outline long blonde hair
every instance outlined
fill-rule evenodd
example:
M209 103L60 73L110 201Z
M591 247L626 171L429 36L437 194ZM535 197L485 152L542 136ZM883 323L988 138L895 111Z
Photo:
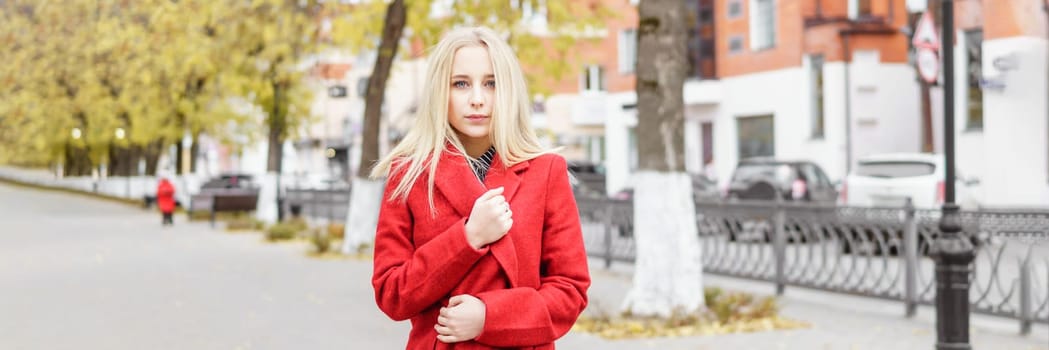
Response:
M553 151L543 149L530 125L531 108L523 72L513 51L506 42L490 29L482 27L468 27L453 30L447 33L432 51L426 72L424 91L417 110L415 125L398 145L372 169L371 178L379 178L394 173L404 173L389 199L407 200L407 196L424 169L428 168L428 198L431 211L435 210L433 199L434 180L438 163L447 143L453 145L460 155L467 158L464 146L448 121L448 109L451 72L455 53L462 47L477 46L486 48L491 59L496 83L494 104L489 137L504 166L508 167Z

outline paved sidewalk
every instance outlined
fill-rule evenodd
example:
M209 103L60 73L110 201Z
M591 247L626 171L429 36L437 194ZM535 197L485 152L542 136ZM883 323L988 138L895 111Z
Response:
M789 287L784 296L779 298L783 316L812 323L810 329L755 333L642 340L610 341L583 334L571 334L559 343L560 348L579 349L778 349L914 349L930 350L935 348L935 309L922 306L914 319L905 318L902 303ZM972 317L971 343L975 349L1049 349L1049 329L1044 325L1035 325L1033 333L1028 336L1020 335L1016 321L978 315ZM631 264L616 264L609 270L604 270L602 262L592 259L590 263L594 284L590 292L591 308L616 311L630 287ZM771 295L775 292L772 284L706 274L704 278L706 285L763 295Z
M231 234L209 228L206 222L187 223L184 216L177 216L174 228L161 228L159 214L126 205L67 194L0 185L0 349L402 349L410 325L389 321L374 305L370 282L370 261L325 261L305 258L306 244L267 244L259 234ZM717 336L611 341L586 334L571 333L558 342L558 349L932 349L935 337L932 308L922 308L917 319L904 319L902 304L787 287L789 292L781 299L785 316L813 323L812 329ZM1036 325L1032 336L1019 336L1014 321L974 316L973 344L975 349L1049 349L1049 332L1045 325ZM630 285L630 265L617 265L607 271L594 259L590 310L616 310ZM772 285L706 275L706 284L756 293L771 293Z

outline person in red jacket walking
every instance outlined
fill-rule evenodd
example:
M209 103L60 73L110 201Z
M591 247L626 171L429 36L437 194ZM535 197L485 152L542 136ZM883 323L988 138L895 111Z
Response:
M412 320L407 349L554 349L554 342L567 333L586 306L590 279L578 212L564 158L541 146L530 124L530 103L522 71L511 48L492 29L464 28L448 33L433 51L414 129L372 170L372 177L388 177L376 230L372 282L378 307L393 320Z
M156 193L157 203L162 215L162 225L173 225L173 212L175 208L175 202L174 198L175 190L173 185L166 177L162 177L158 183Z

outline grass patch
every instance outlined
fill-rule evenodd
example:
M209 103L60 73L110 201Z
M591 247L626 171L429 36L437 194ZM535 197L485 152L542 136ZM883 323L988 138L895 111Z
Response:
M238 214L226 220L226 231L230 232L243 231L262 231L266 228L265 223L252 217L252 216L241 213L236 213Z
M579 318L571 330L595 334L607 339L621 339L707 335L755 332L807 328L811 326L807 323L783 318L778 315L779 307L773 297L757 298L748 293L723 291L719 288L706 288L705 295L707 310L692 314L676 313L669 318L647 317L638 317L625 313L615 317L607 315L585 316Z
M306 254L308 257L323 260L343 260L370 261L374 258L370 246L361 247L356 251L349 254L343 254L341 248L343 243L342 239L334 239L329 236L326 243L321 243L320 239L314 237L313 246ZM322 249L319 245L324 245L328 246Z

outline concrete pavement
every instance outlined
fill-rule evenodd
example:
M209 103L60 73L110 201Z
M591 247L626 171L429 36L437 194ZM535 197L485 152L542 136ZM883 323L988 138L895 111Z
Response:
M173 228L161 228L159 214L135 207L73 195L0 185L0 349L402 349L409 325L390 321L375 307L370 282L370 261L306 259L306 244L267 244L260 234L231 234L209 228L206 222L189 223L179 215ZM789 292L780 299L785 316L813 323L812 329L686 338L609 341L591 335L571 333L558 342L559 349L932 349L935 337L932 308L922 308L915 319L903 318L902 304L787 287ZM1049 349L1049 332L1044 325L1036 325L1032 336L1019 336L1015 321L973 316L973 344L976 349ZM631 265L616 265L608 271L592 260L591 313L601 309L614 312L630 284ZM707 275L706 284L763 294L772 292L772 285Z

